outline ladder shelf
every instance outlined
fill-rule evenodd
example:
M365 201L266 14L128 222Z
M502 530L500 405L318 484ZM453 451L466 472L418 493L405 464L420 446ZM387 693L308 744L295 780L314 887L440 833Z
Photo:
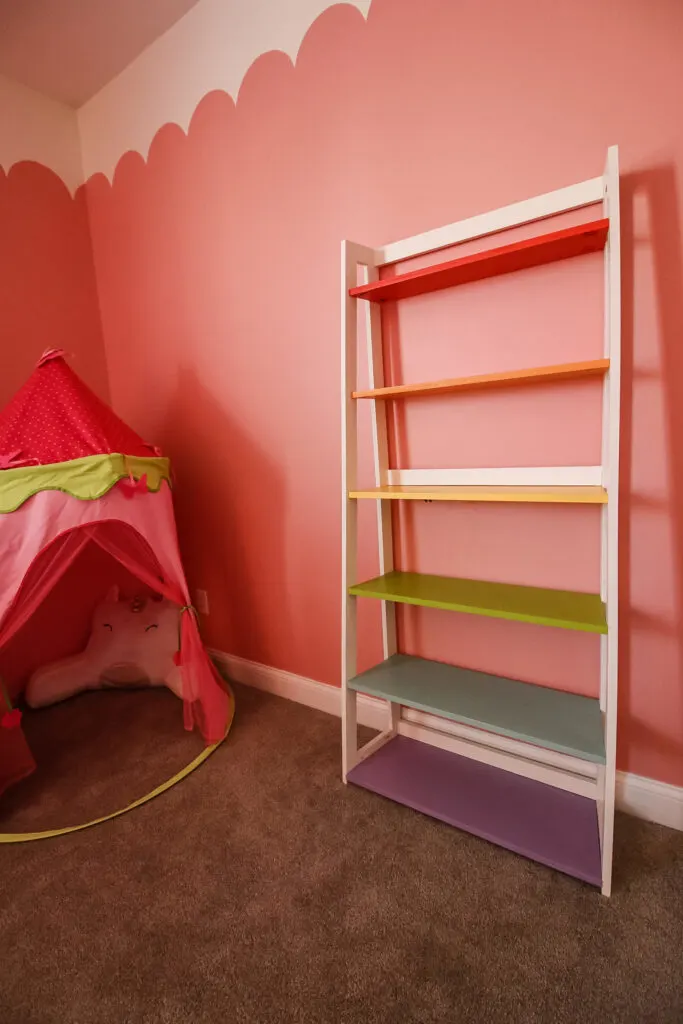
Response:
M618 561L620 373L620 241L618 148L610 147L602 176L379 248L348 242L342 243L342 773L345 780L599 887L605 896L611 893L615 790L618 669ZM385 385L383 363L381 304L600 251L604 254L604 342L602 358L409 384ZM386 405L392 400L591 380L601 381L603 400L602 456L600 466L423 470L390 468ZM394 564L392 501L444 501L595 505L601 516L600 592L587 593L400 571ZM395 606L402 603L595 634L600 650L600 690L597 698L398 652ZM600 205L599 219L381 278L382 268L454 246L557 215ZM381 601L384 661L365 672L357 673L357 599L370 598ZM359 582L357 575L359 499L376 500L379 546L379 576ZM357 408L360 400L371 400L375 486L362 488L357 485ZM386 702L387 728L361 748L357 736L358 693ZM369 380L364 390L358 389L358 308L365 311ZM358 284L358 267L364 268L364 283Z

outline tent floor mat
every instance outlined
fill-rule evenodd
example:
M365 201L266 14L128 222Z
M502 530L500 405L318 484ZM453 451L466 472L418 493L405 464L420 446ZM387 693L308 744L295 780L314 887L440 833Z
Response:
M0 841L9 842L16 833L17 838L38 838L38 832L59 832L114 815L168 788L200 763L214 749L205 747L200 734L186 732L183 727L183 708L177 697L164 688L114 691L108 690L82 694L48 708L24 711L22 726L38 766L33 774L7 791L0 801Z

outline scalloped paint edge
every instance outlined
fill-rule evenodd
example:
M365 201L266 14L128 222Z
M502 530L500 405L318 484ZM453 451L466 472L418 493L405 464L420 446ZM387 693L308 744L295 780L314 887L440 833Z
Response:
M329 3L305 28L295 46L288 49L270 48L254 54L240 75L236 90L222 88L220 84L206 88L191 103L191 108L185 115L176 119L168 118L152 131L148 142L127 148L112 157L103 167L93 166L89 168L83 137L86 133L83 128L91 105L101 101L105 94L145 56L146 50L95 96L74 113L77 120L81 152L81 165L80 180L75 181L58 169L65 161L59 160L44 163L31 157L6 162L0 161L0 173L8 177L15 169L20 170L25 165L34 164L59 181L71 198L76 199L88 183L99 178L106 180L109 185L113 185L120 165L124 161L128 163L131 157L138 157L146 166L158 136L169 129L176 128L186 137L190 134L195 117L204 100L213 93L224 93L235 107L239 102L244 83L253 73L253 68L272 55L281 55L287 58L292 68L296 68L299 54L309 34L321 19L328 17L336 8L347 7L356 12L364 21L368 17L373 0L325 0ZM220 78L224 68L220 63L216 68L216 77ZM178 22L169 31L180 30ZM159 39L147 49L153 50Z
M32 159L21 159L6 165L0 162L0 185L11 188L22 176L32 174L42 176L47 185L55 188L55 193L65 200L75 198L77 192L82 187L82 183L72 190L62 175L51 166Z
M235 62L228 53L216 54L212 68L202 68L196 88L190 89L187 82L182 83L189 99L169 99L169 90L156 90L159 116L148 115L144 118L145 126L132 133L132 144L125 148L104 142L99 126L107 123L111 135L111 127L116 121L116 111L124 108L123 97L128 92L128 102L150 97L145 87L152 82L159 83L163 65L167 63L166 74L171 70L170 53L183 55L182 34L191 35L188 26L203 16L208 0L203 0L132 63L77 112L81 145L85 184L99 176L113 184L121 162L134 153L147 164L157 136L170 126L175 126L186 136L190 133L195 115L205 97L215 92L225 93L237 108L241 100L244 85L253 76L255 68L272 55L284 55L295 69L300 53L310 35L325 18L339 18L341 9L346 9L363 24L367 21L373 0L305 0L304 7L317 6L318 12L311 21L308 10L306 23L301 25L295 36L282 46L269 46L256 52L253 48L250 57L236 63L245 65L235 72ZM166 111L176 101L184 112L169 117ZM186 44L185 52L191 51L191 44ZM155 128L149 123L153 117ZM261 0L270 3L274 0Z
M84 179L76 110L51 97L42 94L5 75L0 74L0 107L3 111L2 136L0 140L0 167L8 177L13 168L25 164L35 164L51 172L72 196Z

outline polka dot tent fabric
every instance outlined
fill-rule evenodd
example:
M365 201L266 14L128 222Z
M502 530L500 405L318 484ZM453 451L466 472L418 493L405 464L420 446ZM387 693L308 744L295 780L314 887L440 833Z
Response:
M224 738L232 716L232 696L222 682L203 645L181 561L174 519L168 463L157 449L145 442L84 384L66 364L63 351L49 350L42 356L30 378L0 414L0 496L13 498L0 516L0 548L4 554L0 579L0 650L16 636L88 544L95 544L149 588L175 604L179 610L179 644L176 657L182 680L182 719L187 729L198 728L209 748ZM12 694L0 706L0 792L34 767L22 737L19 712L11 706ZM54 832L28 835L39 839ZM15 839L0 834L0 843ZM165 784L149 796L169 787Z
M115 453L145 457L161 454L153 446L146 443L82 382L66 363L62 350L50 350L44 354L30 378L0 413L0 469L59 463L88 456Z

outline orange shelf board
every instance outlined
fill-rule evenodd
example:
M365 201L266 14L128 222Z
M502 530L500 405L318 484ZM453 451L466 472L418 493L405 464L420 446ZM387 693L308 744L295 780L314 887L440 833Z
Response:
M602 250L605 246L609 225L608 218L595 221L527 239L386 279L355 287L349 290L349 296L380 302L406 298L442 289Z
M434 395L457 392L508 387L527 384L582 379L603 375L609 368L609 359L602 359L516 370L415 384L389 386L383 388L352 392L353 399L384 399L425 395Z
M601 486L493 486L471 485L386 485L380 487L349 491L349 499L378 499L401 500L482 502L546 503L583 504L606 504L608 499L607 491Z

